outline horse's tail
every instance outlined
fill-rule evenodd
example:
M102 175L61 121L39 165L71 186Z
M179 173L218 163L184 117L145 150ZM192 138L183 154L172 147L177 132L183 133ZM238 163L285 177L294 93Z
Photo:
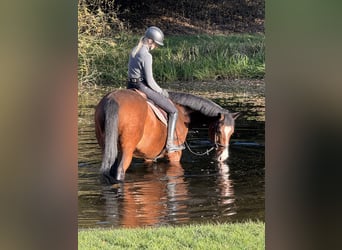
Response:
M112 180L111 169L116 160L118 153L118 109L119 107L117 102L113 98L109 98L105 104L104 107L105 118L104 125L105 139L103 155L102 163L100 171L105 178L111 182Z

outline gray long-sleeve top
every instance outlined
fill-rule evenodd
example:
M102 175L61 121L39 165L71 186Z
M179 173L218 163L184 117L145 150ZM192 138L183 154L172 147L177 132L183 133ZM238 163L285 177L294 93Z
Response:
M154 79L153 75L152 66L152 56L149 51L147 45L143 45L133 58L132 52L136 49L134 48L130 54L129 58L128 69L128 78L141 78L145 79L146 82L150 88L159 93L162 93L162 88L158 85Z

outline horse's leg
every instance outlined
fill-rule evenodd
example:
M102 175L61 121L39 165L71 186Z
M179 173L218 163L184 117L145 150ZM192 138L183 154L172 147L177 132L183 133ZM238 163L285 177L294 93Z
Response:
M117 169L117 179L121 181L123 181L125 178L125 173L129 166L130 166L133 156L133 151L125 151L122 155L122 157L119 165Z
M144 164L149 165L153 164L155 161L156 160L148 159L144 159Z
M118 180L123 181L125 178L125 173L128 168L130 165L133 157L133 153L142 136L143 130L129 125L126 125L121 131L121 135L119 140L120 148L120 162L117 169L117 175L116 175Z
M146 119L147 105L144 99L140 100L134 93L134 95L126 97L121 101L120 120L119 129L120 133L119 142L121 154L121 159L119 165L117 169L117 179L123 181L125 177L125 173L131 163L133 157L133 153L142 137L144 132L144 120Z
M167 157L169 161L176 164L178 162L180 162L182 154L182 151L174 151L176 152L171 152L167 154Z
M108 177L110 182L113 183L119 182L123 182L125 178L125 173L129 166L132 160L133 156L133 152L132 150L128 150L124 148L125 149L121 149L110 171L110 176ZM111 177L113 176L114 178Z

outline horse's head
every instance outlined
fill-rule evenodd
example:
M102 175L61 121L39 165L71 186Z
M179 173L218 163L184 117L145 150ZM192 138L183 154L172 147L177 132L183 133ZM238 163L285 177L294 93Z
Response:
M223 113L218 114L218 120L212 123L209 129L209 133L211 140L215 143L216 151L216 158L219 162L223 162L224 161L229 157L229 153L228 149L231 135L234 133L235 121L235 120L239 115L239 113L232 113L227 112Z

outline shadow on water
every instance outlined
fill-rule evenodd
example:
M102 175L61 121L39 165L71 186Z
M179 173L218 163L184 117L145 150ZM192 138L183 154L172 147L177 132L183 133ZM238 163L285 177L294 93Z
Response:
M243 112L243 116L236 121L236 129L231 141L230 150L230 156L226 163L220 164L213 160L213 152L200 157L193 154L187 149L183 151L182 161L178 164L172 164L162 161L148 165L138 159L134 159L131 166L127 171L125 183L119 186L111 187L102 185L99 180L99 169L101 162L101 152L95 137L93 119L94 106L99 98L94 98L94 105L80 105L79 112L79 189L78 193L79 201L78 222L80 228L97 227L129 227L171 225L213 222L228 222L243 221L248 219L264 221L264 121L258 119L265 107L254 102L242 104L234 99L218 99L213 101L230 110ZM193 151L204 152L209 146L205 125L189 130L188 141ZM248 120L252 115L256 119Z

